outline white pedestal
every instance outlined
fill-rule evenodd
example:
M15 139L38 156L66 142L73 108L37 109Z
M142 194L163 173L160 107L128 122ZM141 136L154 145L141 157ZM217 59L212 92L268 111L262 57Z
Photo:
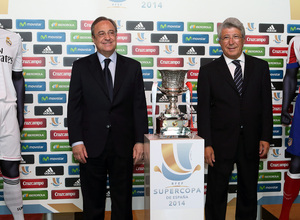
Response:
M148 220L197 220L204 219L204 140L196 135L192 138L160 138L156 135L148 134L145 137L145 170L145 193L144 197L145 201L145 219Z

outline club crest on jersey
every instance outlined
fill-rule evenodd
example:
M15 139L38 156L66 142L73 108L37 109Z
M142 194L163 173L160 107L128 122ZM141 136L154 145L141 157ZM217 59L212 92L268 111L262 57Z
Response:
M12 42L9 37L6 37L6 44L9 46L13 45L12 44Z

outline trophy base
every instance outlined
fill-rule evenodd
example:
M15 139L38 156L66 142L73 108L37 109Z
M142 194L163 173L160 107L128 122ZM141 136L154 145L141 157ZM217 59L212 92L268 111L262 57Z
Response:
M156 118L156 126L157 124L156 133L162 138L189 138L191 134L191 132L189 126L189 120L186 119L182 117L176 117L170 118L159 116L160 117Z

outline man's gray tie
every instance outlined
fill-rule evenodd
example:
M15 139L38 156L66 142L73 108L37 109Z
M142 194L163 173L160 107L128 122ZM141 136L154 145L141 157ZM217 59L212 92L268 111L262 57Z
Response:
M111 60L112 59L105 59L104 61L105 63L104 72L106 80L109 95L111 102L113 99L113 86L111 73L108 67Z
M234 81L237 87L238 93L239 91L240 97L242 94L242 86L243 84L242 71L241 67L240 62L239 60L233 60L232 63L236 65L236 68L234 74Z

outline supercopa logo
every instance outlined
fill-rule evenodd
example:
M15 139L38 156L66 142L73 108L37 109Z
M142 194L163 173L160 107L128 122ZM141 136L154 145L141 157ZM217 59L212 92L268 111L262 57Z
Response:
M161 147L163 159L163 161L160 169L158 166L154 166L154 171L162 173L164 177L172 181L182 181L188 179L194 172L199 171L201 170L201 166L199 165L200 164L192 165L190 156L190 152L192 147L192 143L186 143L182 144L178 143L175 148L172 144L162 144Z

